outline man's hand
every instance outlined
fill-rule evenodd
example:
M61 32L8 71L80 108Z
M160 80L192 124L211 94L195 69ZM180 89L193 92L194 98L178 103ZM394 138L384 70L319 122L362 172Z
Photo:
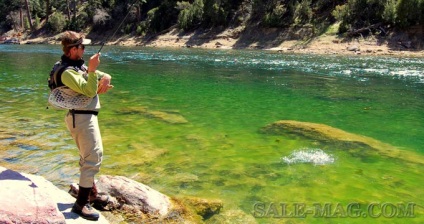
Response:
M110 85L111 81L111 76L106 74L105 74L99 82L98 85L98 89L97 93L100 94L106 93L106 92L114 87L113 85Z
M97 53L95 54L90 58L88 68L88 72L95 72L100 63L100 53Z

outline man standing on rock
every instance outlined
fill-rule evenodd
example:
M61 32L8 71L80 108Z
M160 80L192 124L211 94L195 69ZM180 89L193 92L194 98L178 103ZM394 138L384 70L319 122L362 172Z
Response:
M105 93L114 86L110 85L111 80L111 76L96 69L100 63L100 53L94 54L90 59L87 67L84 63L83 57L86 44L90 44L91 40L84 38L84 35L71 31L65 31L61 41L63 52L61 59L61 66L55 66L59 71L52 70L56 73L54 80L58 87L65 86L74 91L84 95L92 99L88 105L81 108L70 109L65 117L65 121L70 132L79 150L80 159L79 163L80 169L79 190L75 204L73 206L72 211L78 214L83 218L90 220L98 220L100 214L91 207L89 198L92 198L95 191L94 177L99 171L103 155L103 148L101 136L99 128L97 115L100 109L100 103L98 94Z

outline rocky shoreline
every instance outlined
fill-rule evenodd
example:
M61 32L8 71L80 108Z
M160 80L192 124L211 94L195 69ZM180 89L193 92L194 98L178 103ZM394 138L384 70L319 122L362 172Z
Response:
M130 216L136 222L162 223L160 222L181 223L200 223L206 217L210 217L220 212L223 207L222 201L216 200L208 200L196 198L188 198L177 200L163 194L141 183L137 182L125 177L115 176L101 175L96 184L100 193L104 194L109 196L108 204L100 207L94 206L101 211L99 220L96 222L101 224L116 223L123 223ZM70 224L91 223L70 211L76 199L70 195L68 192L61 190L43 177L19 172L0 166L0 210L0 223L9 224L16 223L27 224L25 223L52 224Z
M257 36L242 36L240 28L229 29L211 34L210 32L181 33L175 28L154 36L148 37L141 37L128 35L119 37L111 41L109 41L104 45L159 47L157 48L193 48L216 49L247 49L264 50L283 53L318 54L333 55L387 55L405 57L424 57L424 51L418 47L421 43L415 43L409 40L405 35L387 38L383 39L373 36L365 38L354 38L348 39L339 37L336 35L330 35L324 34L318 37L308 39L306 42L302 37L292 38L276 43L274 39L266 39L262 40ZM22 34L20 37L20 44L60 44L60 38L61 34L53 35L28 35ZM94 45L100 45L105 38L105 35L93 34L88 34L88 38L92 39ZM17 35L9 32L9 36Z

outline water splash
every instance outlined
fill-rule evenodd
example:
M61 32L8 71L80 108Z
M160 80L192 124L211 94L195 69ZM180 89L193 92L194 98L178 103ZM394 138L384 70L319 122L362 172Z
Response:
M286 156L281 158L286 164L307 163L311 163L315 165L321 165L330 164L334 162L335 160L333 156L324 152L323 150L319 149L312 149L307 148L303 149L297 150L288 156Z

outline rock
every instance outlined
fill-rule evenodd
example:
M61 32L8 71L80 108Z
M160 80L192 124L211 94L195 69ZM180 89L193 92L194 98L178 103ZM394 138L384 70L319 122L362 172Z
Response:
M338 144L344 147L351 148L370 149L374 149L374 152L378 153L379 155L397 159L401 159L407 161L419 164L424 164L424 157L413 152L399 149L389 144L381 142L372 138L351 133L326 125L322 124L289 120L281 120L268 125L261 129L261 132L267 134L293 134L321 142L328 143Z
M0 194L1 201L0 202L0 223L65 223L65 217L58 209L56 204L49 192L48 189L52 187L45 179L36 177L35 176L22 174L5 168L0 168L1 193Z
M220 213L221 209L223 208L223 204L221 200L208 200L199 198L189 197L188 197L183 199L184 204L189 206L193 209L195 213L201 216L202 216L203 220L209 219L211 217L215 215Z
M268 51L278 52L282 52L285 50L283 48L279 47L272 47L274 48L270 48L264 49Z
M108 221L101 213L99 220L95 223L108 224L110 219L114 223L120 223L129 217L136 222L160 222L164 221L167 223L197 223L214 215L219 213L223 206L220 200L209 201L204 199L183 199L184 203L179 200L173 199L145 185L121 176L113 176L101 175L96 183L98 191L100 195L110 195L109 198L108 208L115 209L119 209L118 213L124 214L120 216L105 212L108 217ZM76 224L93 223L70 211L76 199L68 193L56 187L50 182L40 176L21 173L8 169L0 167L0 224L7 224L17 223L24 224L30 223L45 224ZM75 195L78 191L78 184L72 184L71 189Z
M109 194L111 197L115 198L118 203L116 208L133 212L141 212L151 217L165 218L173 208L173 205L169 197L143 184L122 176L117 176L101 175L96 184L99 191Z
M99 195L109 195L109 203L105 208L109 210L117 210L118 212L134 218L131 219L136 222L159 222L166 221L166 223L198 223L211 217L219 213L223 207L222 201L218 200L209 200L191 197L180 199L173 199L143 184L125 177L119 176L115 176L101 175L96 183ZM74 194L78 192L78 186L72 183L71 190Z
M352 46L348 46L347 49L349 51L356 51L354 52L359 51L360 51L360 48L358 46L354 45Z
M254 217L250 214L246 214L246 213L240 210L227 210L221 214L216 215L211 218L204 223L211 224L219 223L222 224L236 224L234 223L253 224L258 223ZM291 222L286 222L289 223Z
M0 223L4 224L15 223L32 223L43 224L52 223L57 224L65 223L70 224L85 223L90 222L81 218L76 214L71 212L75 199L66 192L61 190L48 181L44 178L40 176L20 173L0 166ZM105 224L109 223L102 215L97 223Z

